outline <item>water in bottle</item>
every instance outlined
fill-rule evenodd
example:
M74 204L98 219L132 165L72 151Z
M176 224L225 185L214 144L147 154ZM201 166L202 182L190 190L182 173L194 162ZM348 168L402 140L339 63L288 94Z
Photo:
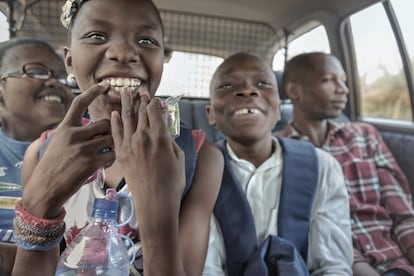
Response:
M92 215L92 221L78 234L61 255L59 261L56 274L57 276L88 275L109 275L118 276L129 275L130 258L124 241L117 232L116 224L118 204L118 200L99 199L95 199Z

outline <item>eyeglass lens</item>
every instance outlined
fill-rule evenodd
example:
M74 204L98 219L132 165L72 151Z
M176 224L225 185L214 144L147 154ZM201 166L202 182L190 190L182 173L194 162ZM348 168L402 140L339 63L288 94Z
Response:
M42 66L38 64L26 64L23 68L24 73L29 77L33 78L46 80L53 76L53 72L49 68Z

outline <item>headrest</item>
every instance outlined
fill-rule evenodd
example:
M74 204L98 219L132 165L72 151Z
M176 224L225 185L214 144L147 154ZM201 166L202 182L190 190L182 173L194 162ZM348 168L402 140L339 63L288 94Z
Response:
M279 95L281 102L290 102L290 100L286 93L284 89L283 82L283 71L279 70L274 71L274 72L278 86Z

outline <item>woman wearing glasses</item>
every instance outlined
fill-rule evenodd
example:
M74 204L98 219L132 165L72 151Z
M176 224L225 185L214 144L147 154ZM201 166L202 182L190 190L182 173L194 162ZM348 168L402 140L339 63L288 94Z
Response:
M17 38L0 43L0 183L0 242L14 243L12 232L13 227L14 209L16 202L21 196L21 167L24 154L31 141L39 137L42 132L48 129L53 128L62 120L72 100L73 95L70 89L66 84L66 71L63 61L50 45L42 41L29 38ZM5 260L8 250L13 250L13 246L5 246L8 244L0 244L0 263L3 256ZM5 273L8 267L4 267Z

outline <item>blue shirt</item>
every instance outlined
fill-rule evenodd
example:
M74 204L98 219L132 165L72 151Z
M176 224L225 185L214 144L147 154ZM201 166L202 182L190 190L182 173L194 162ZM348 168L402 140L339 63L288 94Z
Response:
M24 154L31 142L29 141L18 141L6 136L0 128L0 241L10 242L14 241L12 233L13 233L13 220L15 216L14 208L16 203L21 197L22 194L21 189L21 172ZM3 184L12 184L8 186L16 189L5 189Z

